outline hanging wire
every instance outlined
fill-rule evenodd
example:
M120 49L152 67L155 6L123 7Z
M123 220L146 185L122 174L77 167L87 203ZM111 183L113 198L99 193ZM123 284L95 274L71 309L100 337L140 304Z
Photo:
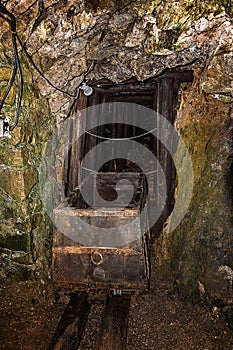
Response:
M15 113L15 120L14 125L10 126L10 130L14 129L18 123L20 106L21 106L23 90L23 79L22 72L20 64L18 52L16 38L16 20L13 14L8 11L4 5L0 2L0 17L8 23L11 29L12 35L12 40L14 56L14 66L11 78L8 84L8 86L5 92L2 100L0 104L0 113L5 101L14 83L16 76L18 70L19 80L19 93L16 110Z
M135 139L140 138L149 134L152 133L157 130L157 127L149 131L142 134L126 138L111 138L98 135L92 133L88 131L85 131L85 133L87 133L89 135L99 139L108 140L120 141L127 140L131 140Z
M83 169L90 172L95 174L99 174L99 172L95 170L81 166L82 171ZM158 173L158 170L153 170L144 172L142 173L147 175L148 174Z
M0 17L9 24L12 34L12 39L14 58L14 66L12 74L6 90L3 97L2 101L0 103L0 113L4 105L6 99L15 81L17 73L18 71L19 81L19 92L15 114L15 119L14 123L10 127L11 132L17 125L19 120L19 113L22 101L23 91L23 76L19 58L19 55L17 45L17 39L23 51L30 62L34 68L46 82L56 90L61 92L69 96L75 98L70 109L69 114L71 114L73 108L76 101L78 97L79 87L76 95L69 93L69 92L59 88L52 83L43 73L37 66L31 56L28 52L25 46L22 42L16 31L16 19L14 15L6 9L7 1L3 4L0 0Z
M11 131L17 126L19 118L19 113L21 105L23 92L23 77L20 63L19 59L15 33L12 33L12 40L14 51L14 55L17 68L19 77L19 92L16 110L15 115L15 120L14 124L10 126L10 129Z
M6 9L5 5L2 4L0 0L0 17L4 19L6 21L7 21L10 26L12 31L15 32L16 32L16 20L14 15ZM8 18L4 16L8 16L10 18Z
M25 46L22 42L17 33L16 35L17 39L25 54L28 59L35 69L46 82L56 90L61 92L71 97L77 98L76 97L76 95L72 94L65 90L59 88L52 83L44 74L38 67L35 63L31 56L28 52Z
M76 94L72 94L69 92L60 88L59 88L50 81L38 67L35 63L31 56L28 52L25 46L22 42L17 33L16 35L17 39L25 54L28 59L34 68L47 83L56 90L65 94L75 99L74 102L78 99L80 90L80 87L77 88ZM85 74L85 76L93 69L94 61L93 63ZM73 104L72 105L73 107ZM72 110L72 107L71 108Z
M99 139L108 140L120 141L125 140L131 140L143 137L147 135L152 133L157 130L157 127L153 129L142 134L134 136L127 138L110 138L94 134L88 131L85 131L85 133L87 133L89 135ZM100 173L98 171L88 168L81 166L81 168L92 173L96 174ZM143 173L147 175L155 173L158 173L158 170L153 170L144 172Z
M4 103L10 91L15 80L16 75L17 71L17 66L15 61L14 66L14 67L11 78L8 84L7 88L5 92L2 100L0 104L0 111L2 110Z

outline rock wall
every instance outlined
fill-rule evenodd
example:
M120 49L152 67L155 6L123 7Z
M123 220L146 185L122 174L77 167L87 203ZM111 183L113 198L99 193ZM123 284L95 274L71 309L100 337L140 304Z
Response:
M232 169L232 152L233 148L232 137L233 122L232 117L232 105L229 99L224 100L225 94L221 98L214 93L206 93L202 86L203 81L200 74L195 79L194 84L188 87L183 94L183 101L178 114L177 125L192 157L194 176L194 188L192 200L188 211L180 226L173 232L168 234L165 226L162 236L158 240L158 254L162 252L161 263L168 259L175 274L175 283L185 298L195 300L200 298L232 303L232 278L233 266L232 235L233 231L232 224L232 180L233 176ZM205 85L206 90L210 89L209 85Z
M165 228L156 245L157 256L161 265L169 261L174 273L174 278L181 293L187 297L217 300L229 306L232 302L233 264L232 237L232 71L232 47L233 35L231 2L214 0L207 2L190 0L170 1L123 0L119 1L65 0L61 1L47 0L31 1L8 0L7 7L17 17L17 32L34 62L52 84L62 91L56 89L43 79L33 67L21 48L20 55L25 83L19 126L14 131L10 140L0 139L1 174L0 181L0 199L1 227L0 239L2 267L1 279L12 276L22 279L48 273L51 240L51 224L43 210L38 189L38 169L42 153L51 130L68 115L76 94L77 88L84 79L90 80L108 78L116 83L132 77L142 80L159 75L168 69L186 70L193 69L196 77L192 85L182 85L179 110L176 125L192 156L195 178L193 198L185 218L176 231L168 235ZM12 67L12 49L9 26L0 18L0 93L2 98ZM16 83L2 112L13 117L17 88Z
M51 230L51 226L43 211L42 205L38 193L38 168L40 164L41 153L45 147L46 141L55 124L55 118L51 115L48 103L33 83L33 75L25 64L22 64L24 75L24 92L19 124L12 134L12 139L0 139L0 160L1 164L0 171L0 255L1 262L0 275L1 279L9 278L20 280L34 277L44 269L44 261L48 266L50 240L47 232ZM2 98L8 80L10 76L10 61L6 67L2 49L1 54L2 59L0 63L5 64L4 68L0 68L0 90ZM7 99L3 112L4 115L9 115L14 118L15 101L17 92L17 87L16 85Z

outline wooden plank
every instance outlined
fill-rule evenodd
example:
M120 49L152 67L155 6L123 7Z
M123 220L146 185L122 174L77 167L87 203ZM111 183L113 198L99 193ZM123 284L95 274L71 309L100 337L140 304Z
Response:
M66 135L66 139L64 143L64 156L63 169L64 173L63 177L64 181L63 185L64 191L66 197L68 196L70 192L70 188L69 187L71 183L70 178L70 162L72 150L72 140L73 128L74 120L72 119L70 119L70 121L67 126Z
M110 248L100 249L99 247L95 247L75 246L66 246L62 247L57 247L53 248L53 252L56 253L75 254L79 255L81 254L85 254L90 255L94 252L99 250L102 254L115 255L119 256L121 254L125 256L132 255L141 255L141 252L140 252L128 247L122 248Z
M70 301L63 314L55 332L48 348L48 350L73 350L77 349L80 343L82 334L86 323L91 306L88 302L87 299L88 296L87 293L82 292L76 292L71 296Z
M60 208L54 209L55 216L56 215L58 215L63 216L65 222L65 218L64 216L69 216L73 217L77 216L90 218L88 217L102 217L106 218L108 215L110 219L112 217L122 218L133 217L137 217L139 213L138 208L132 209L125 209L123 210L116 208L114 210L109 208L109 209L105 208L101 209L81 209L74 207L66 207L59 209Z
M80 170L81 156L83 148L84 141L84 132L86 124L86 120L85 119L83 110L87 107L87 98L84 94L80 94L80 96L77 102L77 103L74 115L74 125L72 139L72 149L70 163L71 161L70 170L70 180L69 178L71 191L77 186L80 180ZM81 138L82 133L83 135Z
M143 105L149 101L149 102L153 102L153 95L145 95L145 93L142 94L144 95L137 95L133 96L129 94L125 95L122 96L121 94L115 95L114 96L114 101L117 102L121 102L134 103L141 104Z
M130 295L124 295L120 296L112 295L108 300L105 307L102 324L102 329L97 349L102 350L125 350L126 348L127 329L128 323L128 319L130 307Z
M174 165L172 160L172 156L169 152L167 148L160 142L160 134L165 132L166 141L170 148L171 149L177 145L173 145L173 140L168 130L163 130L164 127L162 119L158 119L157 140L157 156L162 166L165 177L165 184L159 177L157 173L156 177L157 195L157 200L156 200L158 208L162 207L161 206L161 197L166 185L167 190L166 197L166 202L163 211L154 228L156 235L160 232L165 221L168 216L171 212L172 208L173 189L174 183L174 170L173 172ZM158 83L158 91L156 100L157 106L156 108L158 113L164 118L165 118L172 124L174 124L175 114L174 97L175 99L174 79L171 77L161 79Z
M119 92L127 91L131 90L136 91L148 91L154 88L153 84L154 85L163 79L172 78L176 82L193 82L193 70L188 70L180 72L172 71L168 71L164 73L159 76L149 79L145 81L139 81L135 78L119 83L114 83L111 81L106 79L97 81L92 84L95 90L109 94Z
M91 172L81 167L81 163L82 161L85 157L88 152L93 149L96 152L96 146L99 142L99 139L87 133L85 133L82 150L80 150L81 160L80 165L79 163L80 169L80 179L79 183L88 176ZM93 135L97 134L97 129L99 129L95 127L93 131L91 127L92 123L92 119L100 119L100 113L96 114L96 110L92 108L89 109L85 111L86 115L86 120L85 131L92 131ZM90 107L99 104L101 101L101 94L97 91L95 91L95 93L88 97L87 103L87 107ZM96 161L98 154L94 153L92 157L89 161L88 167L91 171L95 169Z

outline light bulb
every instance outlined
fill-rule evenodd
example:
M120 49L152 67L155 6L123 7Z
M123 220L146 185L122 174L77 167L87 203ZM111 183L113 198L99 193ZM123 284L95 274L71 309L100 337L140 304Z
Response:
M80 88L82 89L85 96L90 96L93 92L93 88L87 85L85 84L87 83L82 83L82 84Z

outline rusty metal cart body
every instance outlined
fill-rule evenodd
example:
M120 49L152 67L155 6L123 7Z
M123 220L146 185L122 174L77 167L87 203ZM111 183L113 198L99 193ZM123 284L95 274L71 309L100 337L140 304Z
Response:
M148 251L149 231L145 197L146 195L146 186L145 177L139 173L126 173L98 173L97 180L97 187L99 194L108 198L109 202L109 206L104 208L98 207L92 208L87 205L78 191L70 201L69 206L63 204L54 210L54 221L56 226L54 232L52 254L52 269L53 281L56 286L76 290L117 290L133 292L148 289L149 271ZM111 206L111 198L116 195L115 187L116 189L127 196L128 187L122 180L129 180L133 186L134 190L131 202L124 209ZM107 229L116 228L116 235L123 237L123 241L127 240L127 236L129 242L121 246L112 246L107 234L104 243L98 242L98 227ZM69 228L68 238L63 232ZM87 226L79 225L81 219ZM86 245L79 243L83 242L83 238L85 238ZM133 241L129 241L131 237L135 237ZM126 225L131 222L130 227Z

